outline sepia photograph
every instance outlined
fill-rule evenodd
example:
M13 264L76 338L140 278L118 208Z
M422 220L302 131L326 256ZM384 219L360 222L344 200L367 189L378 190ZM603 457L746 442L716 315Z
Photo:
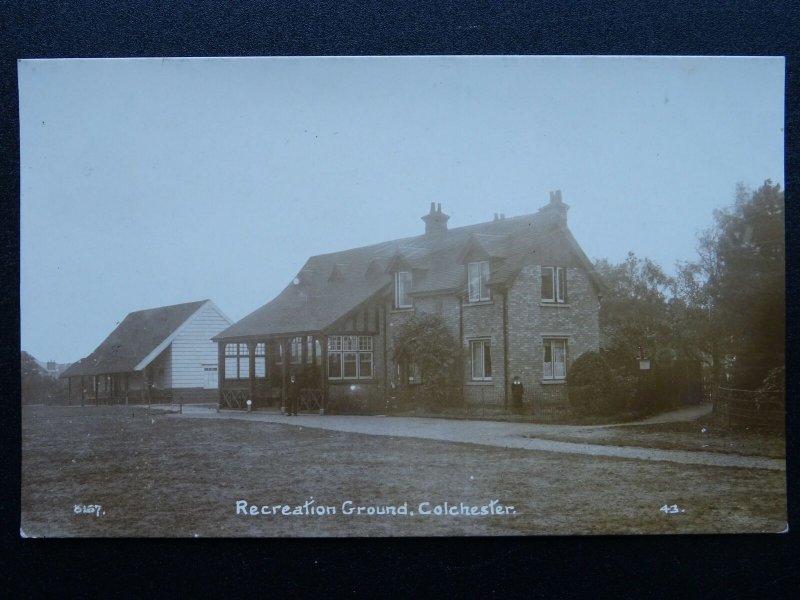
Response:
M18 61L20 146L21 538L143 537L214 538L396 537L787 533L785 378L784 57L687 56L509 56L26 59Z

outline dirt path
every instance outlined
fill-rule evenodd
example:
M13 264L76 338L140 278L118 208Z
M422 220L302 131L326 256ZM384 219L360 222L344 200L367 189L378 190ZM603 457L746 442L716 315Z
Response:
M558 435L586 427L474 421L397 417L367 416L334 416L304 415L293 417L272 413L228 411L217 412L213 409L185 406L182 415L174 415L179 418L237 419L282 424L343 432L382 436L415 438L560 453L713 466L763 469L785 471L785 463L783 459L704 452L601 445L537 439L536 434Z

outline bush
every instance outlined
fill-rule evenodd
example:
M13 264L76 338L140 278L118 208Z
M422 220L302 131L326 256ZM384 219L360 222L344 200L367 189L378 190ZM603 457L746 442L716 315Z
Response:
M419 368L421 376L421 384L409 387L405 385L400 386L409 403L432 410L445 406L452 406L461 402L461 396L453 392L458 388L461 370L460 355L461 349L443 319L438 315L415 315L396 329L393 341L393 352L392 357L395 363L415 364Z
M635 395L635 387L631 378L627 377L611 368L603 356L597 352L591 351L583 354L574 361L567 376L567 382L571 407L576 414L610 416L626 410L630 405Z

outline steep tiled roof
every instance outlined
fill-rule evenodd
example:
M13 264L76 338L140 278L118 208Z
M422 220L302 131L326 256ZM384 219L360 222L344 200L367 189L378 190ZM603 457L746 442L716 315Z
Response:
M61 374L61 378L75 376L120 373L130 372L168 337L172 334L209 300L199 301L131 312L90 355L73 364Z
M414 271L412 295L447 292L466 293L466 276L463 259L471 244L493 261L490 285L505 285L516 276L523 263L537 247L538 240L553 228L567 231L547 214L540 213L500 219L479 224L405 238L310 258L293 281L277 297L219 334L214 340L232 340L263 336L323 331L379 292L388 290L392 283L391 267L402 264ZM581 251L588 270L593 269Z

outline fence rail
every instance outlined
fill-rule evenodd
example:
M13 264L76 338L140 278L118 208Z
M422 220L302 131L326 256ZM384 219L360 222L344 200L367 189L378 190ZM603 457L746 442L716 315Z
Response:
M785 425L785 391L758 391L729 388L719 386L714 392L714 402L718 416L726 425L737 427L749 427L758 429L783 430Z

